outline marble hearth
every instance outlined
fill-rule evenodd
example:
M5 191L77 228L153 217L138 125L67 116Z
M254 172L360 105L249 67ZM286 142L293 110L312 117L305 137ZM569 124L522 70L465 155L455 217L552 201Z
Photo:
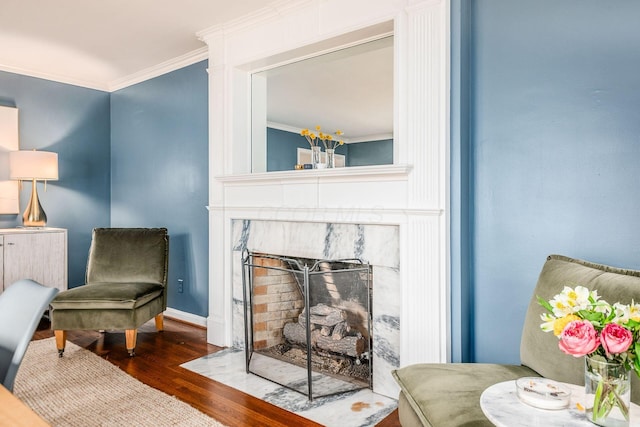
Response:
M373 379L373 392L390 397L397 398L397 388L390 371L399 367L400 315L400 291L399 238L398 227L390 225L351 224L308 222L246 220L232 220L233 259L233 311L232 326L233 348L244 349L244 308L242 276L242 251L246 249L252 252L268 253L274 255L315 259L335 259L358 258L371 264L373 270L372 333L373 338L372 353Z

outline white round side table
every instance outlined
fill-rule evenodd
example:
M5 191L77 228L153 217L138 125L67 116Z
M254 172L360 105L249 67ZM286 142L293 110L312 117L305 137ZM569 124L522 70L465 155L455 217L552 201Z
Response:
M564 384L571 389L571 401L568 408L557 410L549 410L539 409L521 402L517 395L516 390L515 379L495 384L487 388L480 397L480 405L486 417L498 427L536 427L540 426L569 427L594 427L595 425L586 419L584 410L579 410L577 404L579 401L584 409L584 387L570 384ZM632 403L630 410L630 426L640 427L640 407Z

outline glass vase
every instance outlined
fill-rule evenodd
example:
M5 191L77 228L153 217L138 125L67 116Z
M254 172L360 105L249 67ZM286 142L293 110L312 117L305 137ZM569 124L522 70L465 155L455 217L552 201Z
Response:
M327 148L326 151L326 168L335 168L335 150L333 149Z
M600 426L629 426L630 390L630 370L620 363L608 362L601 357L585 357L585 385L586 407L593 409L587 411L587 417L593 423Z
M317 169L320 168L321 160L320 162L321 155L320 157L321 152L320 151L320 146L315 145L311 147L311 162L313 169Z

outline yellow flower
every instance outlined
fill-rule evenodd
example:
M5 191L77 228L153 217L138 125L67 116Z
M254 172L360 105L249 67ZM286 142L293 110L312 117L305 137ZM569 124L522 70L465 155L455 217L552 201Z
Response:
M629 315L630 319L636 321L640 321L640 305L636 304L632 301L632 303L629 307Z
M344 134L342 130L336 130L335 134L336 137L330 134L325 133L321 131L321 125L315 126L316 133L312 133L307 129L301 129L300 135L305 137L311 146L317 146L321 141L326 149L335 149L339 145L343 145L344 141L336 138Z
M562 332L568 323L575 320L582 320L579 316L572 314L556 319L553 326L554 326L554 335L556 336L560 336Z

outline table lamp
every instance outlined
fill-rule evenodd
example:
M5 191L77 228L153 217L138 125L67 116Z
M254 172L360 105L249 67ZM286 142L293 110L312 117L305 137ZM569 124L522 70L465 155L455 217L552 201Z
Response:
M45 227L47 220L46 215L39 201L37 190L37 181L41 180L45 181L45 192L46 190L46 180L58 180L58 158L57 153L42 151L33 150L26 150L14 151L9 153L9 173L10 179L19 181L32 180L32 188L31 197L27 207L23 215L23 225L27 227Z

